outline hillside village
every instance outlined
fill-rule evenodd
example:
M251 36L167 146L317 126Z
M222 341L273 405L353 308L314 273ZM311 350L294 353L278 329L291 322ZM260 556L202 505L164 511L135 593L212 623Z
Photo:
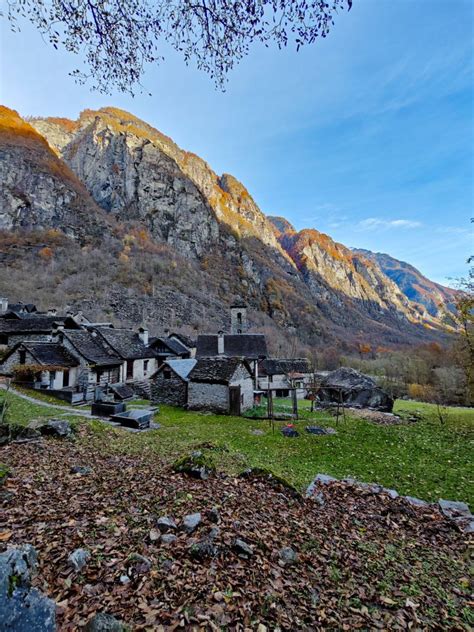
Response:
M291 390L298 399L308 395L308 387L314 376L307 359L277 359L269 357L264 334L248 332L247 307L241 303L229 307L229 333L202 334L193 340L181 334L168 332L162 336L150 337L147 328L141 327L136 330L115 327L110 323L93 323L82 312L61 314L53 309L46 312L38 311L35 305L26 303L9 304L7 299L0 299L0 341L4 350L0 365L0 375L12 378L14 382L48 393L71 404L82 404L95 401L102 397L101 392L111 392L120 400L138 396L149 398L156 403L166 403L192 409L239 415L249 409L271 389L277 397L288 397Z

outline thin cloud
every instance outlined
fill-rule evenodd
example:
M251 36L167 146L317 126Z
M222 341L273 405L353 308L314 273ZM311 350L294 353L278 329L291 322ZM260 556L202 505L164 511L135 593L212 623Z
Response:
M388 220L372 217L360 221L357 225L358 230L366 231L379 230L384 230L392 228L397 229L415 229L421 227L422 222L404 219L398 219Z

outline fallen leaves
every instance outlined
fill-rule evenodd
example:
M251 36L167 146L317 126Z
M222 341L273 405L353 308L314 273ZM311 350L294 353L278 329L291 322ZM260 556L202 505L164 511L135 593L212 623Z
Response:
M324 507L297 497L284 487L260 477L236 478L217 475L203 482L167 470L152 451L136 455L118 454L91 446L85 429L75 443L45 440L40 450L34 445L20 444L8 446L2 456L15 471L6 492L0 495L0 547L30 542L38 549L40 569L36 585L58 603L58 625L66 632L81 628L95 611L106 611L126 621L135 630L209 629L270 630L359 629L398 629L435 627L440 620L456 630L465 627L460 615L467 602L467 570L462 536L441 516L426 508L406 508L400 499L394 501L336 483L324 489ZM66 559L75 548L89 548L92 558L79 574L72 573ZM218 530L212 542L217 554L197 559L191 555L192 546L206 538L217 522ZM176 541L163 546L157 522L161 516L170 516L177 522ZM185 515L201 512L203 522L190 536L180 528ZM69 471L71 462L94 463L94 471L79 479ZM299 555L294 565L280 566L279 550L290 546ZM232 551L236 538L252 546L253 555L248 559ZM131 565L130 555L135 554L138 567ZM209 511L218 505L220 510L214 515ZM149 559L150 567L139 556Z

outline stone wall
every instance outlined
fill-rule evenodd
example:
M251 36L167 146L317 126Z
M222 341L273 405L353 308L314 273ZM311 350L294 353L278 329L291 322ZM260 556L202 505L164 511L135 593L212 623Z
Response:
M241 390L241 413L253 407L254 403L254 389L253 380L246 369L241 365L236 371L229 386L240 386Z
M188 383L188 408L194 410L203 410L227 414L229 411L229 390L227 385L192 382Z
M170 377L166 379L162 370L151 381L151 398L153 402L163 403L166 404L183 407L187 405L187 383L172 371L170 371Z

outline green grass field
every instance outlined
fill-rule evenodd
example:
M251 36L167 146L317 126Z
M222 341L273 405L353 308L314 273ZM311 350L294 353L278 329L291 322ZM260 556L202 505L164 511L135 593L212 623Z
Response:
M248 467L268 468L302 490L319 471L338 477L350 476L366 482L376 482L396 489L402 494L413 495L428 500L443 498L467 501L474 507L473 467L474 409L453 408L447 409L445 424L440 424L435 405L399 400L394 411L408 417L416 411L421 418L417 423L383 426L348 416L337 424L327 413L311 413L307 402L303 403L301 419L294 424L301 436L293 439L283 437L280 431L285 422L275 423L274 432L268 421L263 421L190 412L164 405L155 419L162 427L158 430L135 435L99 422L67 417L81 423L89 423L93 431L93 441L108 450L131 453L151 450L160 454L165 463L170 463L178 457L203 444L210 444L203 448L216 460L217 466L230 473L237 473ZM58 416L58 411L30 403L10 394L10 422L25 423L34 418ZM337 435L317 436L307 434L303 429L309 422L336 428ZM252 430L262 430L264 435L254 435Z

